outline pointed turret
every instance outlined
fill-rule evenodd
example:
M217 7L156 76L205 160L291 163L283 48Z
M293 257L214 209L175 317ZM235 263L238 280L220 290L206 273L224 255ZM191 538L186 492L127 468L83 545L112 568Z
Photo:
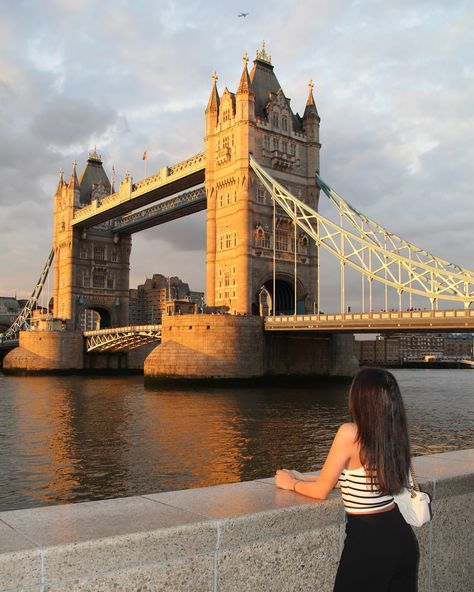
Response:
M65 183L64 180L64 170L62 167L59 172L58 185L57 183L56 195L58 195L60 194Z
M70 178L68 185L68 193L70 196L71 203L76 207L79 207L80 203L80 187L78 179L76 170L77 164L75 159L72 164L72 170Z
M314 99L313 93L314 85L311 79L308 85L309 89L308 97L302 121L303 128L306 135L308 143L307 145L310 149L307 158L307 163L309 174L312 175L319 170L319 151L321 147L319 140L319 135L320 119Z
M206 120L206 135L212 134L218 122L218 116L219 112L220 100L219 95L217 89L217 80L218 78L215 70L212 75L213 83L211 92L205 112Z
M72 163L72 170L68 186L71 189L76 189L79 185L76 169L77 165L75 159Z
M312 118L316 117L319 121L319 116L317 110L313 94L314 85L311 79L308 85L309 87L309 92L307 101L303 117L303 119Z
M217 81L218 77L215 71L214 71L212 76L213 84L211 92L208 103L206 109L205 113L213 112L217 113L219 109L220 101L219 95L217 89Z
M235 111L237 119L251 121L255 121L255 95L250 77L248 71L248 64L249 60L247 52L243 57L243 68L237 92L235 96L236 104L236 111Z
M243 60L244 64L242 73L237 93L253 93L252 83L251 82L247 67L249 59L247 53L244 53Z

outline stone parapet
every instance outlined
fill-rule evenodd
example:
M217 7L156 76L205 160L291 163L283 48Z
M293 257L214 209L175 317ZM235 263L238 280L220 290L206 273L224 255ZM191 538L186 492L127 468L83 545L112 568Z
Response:
M295 493L275 489L272 478L257 481L103 501L14 511L0 513L0 590L14 592L82 592L107 591L239 592L287 592L307 590L310 581L311 588L323 592L331 592L344 537L344 512L339 492L333 492L327 501L315 501ZM474 576L472 557L474 520L472 510L474 498L474 449L416 458L414 463L422 488L432 493L434 514L432 522L415 531L420 547L419 592L467 592L471 590Z

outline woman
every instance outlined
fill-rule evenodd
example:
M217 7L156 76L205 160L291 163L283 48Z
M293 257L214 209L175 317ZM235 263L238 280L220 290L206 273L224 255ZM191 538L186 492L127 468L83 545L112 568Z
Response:
M342 424L338 430L320 474L316 477L305 476L296 471L282 470L276 472L276 485L316 499L326 499L339 480L347 516L346 537L333 592L415 592L417 588L418 547L414 534L394 503L393 495L406 486L410 463L410 449L405 409L397 382L391 373L378 368L363 368L355 376L350 389L349 398L350 423Z

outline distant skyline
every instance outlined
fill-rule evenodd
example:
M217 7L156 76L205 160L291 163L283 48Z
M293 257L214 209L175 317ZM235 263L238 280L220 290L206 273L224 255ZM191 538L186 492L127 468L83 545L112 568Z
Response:
M314 95L321 120L321 174L324 180L357 208L393 232L447 260L474 269L474 113L474 5L469 1L402 0L392 3L333 0L316 3L304 0L294 5L278 0L270 4L257 0L247 7L240 2L176 1L95 2L91 0L49 0L16 3L0 0L0 258L0 296L29 297L52 244L53 196L61 167L69 179L73 159L81 172L90 150L96 146L109 178L114 165L118 183L128 169L135 181L155 172L203 150L204 111L211 88L211 73L217 70L219 91L237 89L245 51L252 58L264 39L277 76L295 112L303 113L310 79L315 83ZM205 212L133 236L130 287L136 287L155 273L178 276L194 290L205 290ZM338 273L325 274L322 301L338 299Z

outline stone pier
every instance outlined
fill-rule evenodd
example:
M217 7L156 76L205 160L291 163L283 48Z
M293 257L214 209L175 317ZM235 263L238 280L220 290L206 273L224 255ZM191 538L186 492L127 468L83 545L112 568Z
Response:
M19 346L7 354L3 361L3 369L7 372L55 372L81 370L84 366L84 339L81 332L67 331L21 331L19 337Z
M308 376L315 375L338 376L351 376L357 368L357 361L353 355L353 335L293 334L289 332L265 332L262 318L256 316L238 315L217 315L201 314L164 317L162 323L162 341L146 358L144 368L145 377L163 379L225 379L258 378L273 376Z
M340 492L334 491L326 501L316 501L293 492L277 490L271 478L255 481L190 490L151 494L127 498L4 512L0 514L0 591L19 592L139 592L293 592L311 590L331 592L344 538L345 518ZM474 449L416 458L414 464L422 488L432 495L434 516L431 522L414 531L420 545L419 592L470 592L474 581L473 544L474 520Z

